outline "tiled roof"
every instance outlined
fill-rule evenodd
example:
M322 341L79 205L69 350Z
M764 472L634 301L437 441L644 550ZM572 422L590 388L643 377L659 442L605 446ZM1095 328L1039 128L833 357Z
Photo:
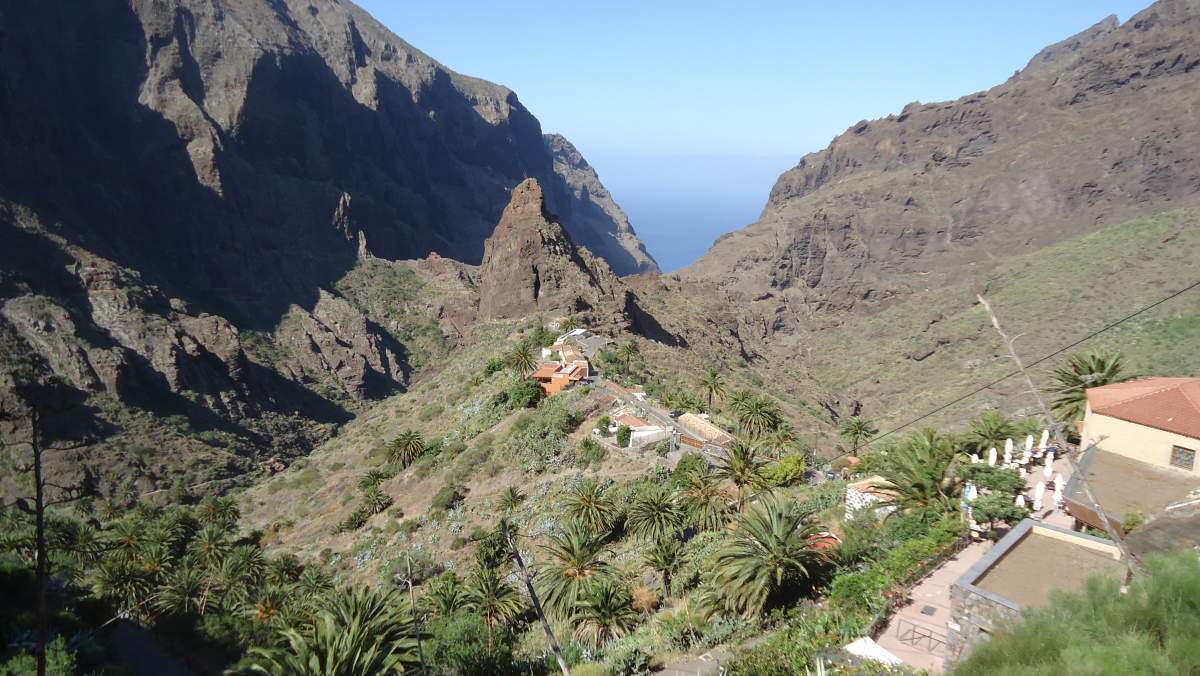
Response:
M646 422L636 417L627 414L616 417L616 421L620 424L626 425L631 428L644 427L649 426Z
M530 377L535 378L550 378L556 373L559 367L557 364L551 363L542 364Z
M1088 389L1087 396L1091 410L1095 413L1194 438L1200 439L1200 378L1149 378Z

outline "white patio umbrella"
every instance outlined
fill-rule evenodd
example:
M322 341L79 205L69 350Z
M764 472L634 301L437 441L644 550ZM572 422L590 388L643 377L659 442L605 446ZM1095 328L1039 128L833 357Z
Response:
M972 464L976 464L982 462L981 458L976 454L971 454L971 460Z
M1048 481L1050 480L1054 472L1052 464L1053 463L1047 462L1043 469L1043 474L1044 478Z
M1032 510L1035 512L1041 511L1043 506L1041 499L1035 499L1032 504Z
M1005 453L1012 453L1014 449L1014 443L1012 439L1008 438L1005 442Z
M1054 451L1047 451L1045 455L1045 464L1048 466L1052 465L1054 460Z
M1026 507L1026 497L1023 495L1016 495L1015 502L1016 506L1021 507Z
M1020 466L1022 467L1018 467L1018 471L1021 478L1025 478L1027 476L1027 472L1025 468L1026 467Z
M1065 486L1065 482L1061 473L1057 473L1053 480L1055 487L1056 491L1061 492Z
M972 502L977 499L978 495L978 489L973 483L968 485L966 494L966 498L968 502Z
M1040 502L1046 490L1046 486L1045 482L1039 481L1036 485L1034 491L1034 500Z
M1049 430L1045 428L1042 432L1038 448L1043 450L1047 447L1049 440Z
M1003 456L1004 464L1007 465L1011 464L1013 455L1012 451L1006 449Z
M988 454L988 465L994 466L996 464L997 456L997 449L993 447Z
M1032 450L1033 446L1033 435L1027 435L1024 446L1024 450Z

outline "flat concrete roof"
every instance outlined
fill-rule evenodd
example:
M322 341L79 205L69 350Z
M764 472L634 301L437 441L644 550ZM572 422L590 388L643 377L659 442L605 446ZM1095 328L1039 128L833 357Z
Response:
M1093 493L1106 513L1120 522L1130 511L1149 516L1162 512L1167 506L1187 499L1190 492L1200 488L1200 477L1181 471L1158 466L1092 447L1082 458L1078 474L1086 474ZM1084 493L1076 475L1068 483L1064 498L1091 509L1091 505Z
M1051 591L1075 592L1083 589L1088 578L1095 575L1120 576L1124 569L1117 547L1109 541L1026 519L996 544L990 552L954 583L1014 609L1047 605Z

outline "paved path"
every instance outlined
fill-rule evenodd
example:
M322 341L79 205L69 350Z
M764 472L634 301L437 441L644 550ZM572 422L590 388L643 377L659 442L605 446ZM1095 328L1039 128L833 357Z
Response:
M656 673L666 676L706 676L720 674L723 664L732 657L732 653L724 649L715 648L699 656L689 656L666 666L662 671Z
M876 641L881 646L911 666L935 673L942 673L947 656L946 648L947 622L950 618L950 589L954 582L972 566L979 561L992 546L991 542L973 543L943 564L911 590L908 604L897 610Z

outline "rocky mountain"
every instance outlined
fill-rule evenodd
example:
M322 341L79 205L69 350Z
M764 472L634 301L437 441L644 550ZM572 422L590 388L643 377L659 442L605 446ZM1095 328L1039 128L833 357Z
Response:
M0 337L5 347L0 376L33 362L104 404L113 430L143 415L185 417L185 432L241 459L252 448L303 449L362 401L405 387L414 369L447 348L476 314L478 262L515 185L535 177L565 232L595 253L610 276L658 270L591 167L565 138L544 134L537 119L503 86L455 73L397 37L356 6L341 0L102 0L86 3L53 1L0 6ZM142 425L133 436L150 439Z
M720 238L706 255L679 276L749 312L748 325L768 339L828 325L830 315L847 310L872 312L900 302L921 290L952 283L1008 257L1027 253L1108 224L1173 208L1200 194L1200 128L1195 113L1200 99L1200 4L1194 0L1161 0L1121 25L1112 17L1037 54L1022 71L996 87L944 103L911 103L895 116L855 124L823 150L808 155L779 178L757 223Z

